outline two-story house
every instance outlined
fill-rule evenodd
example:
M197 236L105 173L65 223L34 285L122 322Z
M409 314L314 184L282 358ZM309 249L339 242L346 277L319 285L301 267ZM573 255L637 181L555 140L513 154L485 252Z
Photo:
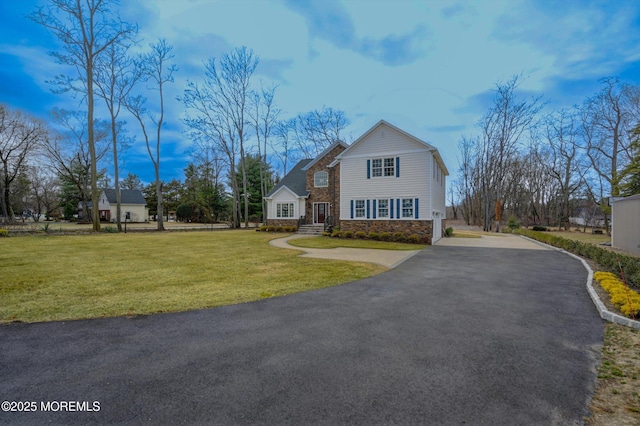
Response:
M269 224L297 224L300 220L305 223L323 223L328 219L342 230L373 232L401 232L417 235L430 243L437 241L441 236L446 212L445 201L446 178L448 171L436 148L382 120L348 146L341 142L335 143L315 159L301 160L266 197L268 206L267 220Z

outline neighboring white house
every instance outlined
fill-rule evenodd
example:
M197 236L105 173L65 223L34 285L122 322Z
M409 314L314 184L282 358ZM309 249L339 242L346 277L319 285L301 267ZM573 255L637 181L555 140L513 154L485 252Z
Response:
M303 222L316 224L329 222L343 230L374 232L400 232L417 235L426 242L433 243L442 237L443 223L446 217L445 196L447 169L436 148L385 121L381 120L349 146L337 141L317 158L302 160L266 197L268 209L267 218L269 223L294 224L302 217Z
M624 198L612 198L612 247L619 248L634 253L640 253L640 194Z
M146 205L146 201L141 190L125 190L120 190L121 196L121 221L136 222L149 222L149 210ZM117 201L115 189L104 189L101 194L99 200L99 212L101 221L115 222L117 217Z

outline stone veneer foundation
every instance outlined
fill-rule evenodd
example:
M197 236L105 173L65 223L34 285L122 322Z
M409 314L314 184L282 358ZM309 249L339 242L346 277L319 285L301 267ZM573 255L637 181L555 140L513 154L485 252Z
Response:
M297 226L298 224L298 220L296 219L268 219L267 221L267 225L272 226Z
M340 231L351 231L356 232L361 231L368 232L379 232L377 233L388 232L393 233L398 232L402 232L408 235L419 235L421 242L432 245L433 228L433 224L432 220L340 220Z

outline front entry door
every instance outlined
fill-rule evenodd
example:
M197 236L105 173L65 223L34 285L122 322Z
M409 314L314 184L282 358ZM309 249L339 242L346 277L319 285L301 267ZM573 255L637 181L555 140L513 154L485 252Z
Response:
M328 213L328 203L315 203L314 205L314 209L315 223L321 224L325 223L326 217Z

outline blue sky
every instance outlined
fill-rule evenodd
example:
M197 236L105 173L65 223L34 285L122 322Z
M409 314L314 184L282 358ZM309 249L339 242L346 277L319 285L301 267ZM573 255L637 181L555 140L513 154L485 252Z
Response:
M344 136L350 143L382 118L437 147L454 178L458 167L457 144L462 135L473 136L476 123L490 103L495 82L523 74L522 96L543 96L551 109L579 103L598 89L598 78L614 75L636 84L640 75L640 1L594 1L412 1L354 0L350 1L186 0L124 0L119 8L123 19L139 25L142 47L162 36L174 47L175 61L179 69L168 91L161 172L163 179L183 178L183 169L189 160L187 152L191 144L180 121L185 108L175 98L183 93L187 80L201 81L204 74L203 61L245 44L261 58L254 83L279 84L275 100L285 118L325 106L344 110L351 123ZM46 53L60 48L55 39L24 16L45 0L0 0L0 101L45 119L52 107L74 109L85 108L68 95L54 95L45 81L66 71ZM153 169L136 126L130 127L138 142L127 152L123 172L136 172L146 183L153 180Z

